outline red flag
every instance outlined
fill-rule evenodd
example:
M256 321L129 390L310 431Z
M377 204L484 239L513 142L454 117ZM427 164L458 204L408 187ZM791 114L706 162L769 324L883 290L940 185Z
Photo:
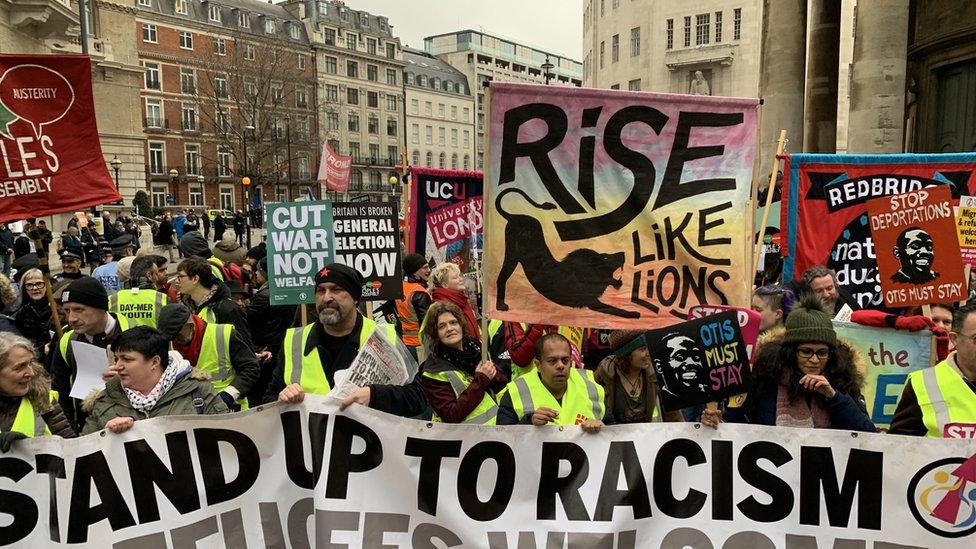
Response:
M324 184L328 190L339 192L346 192L348 189L352 160L352 156L343 156L339 155L333 151L328 143L323 145L322 161L319 168L318 179L319 184Z
M108 171L100 146L92 95L90 59L86 56L70 55L0 55L0 182L0 222L74 211L93 205L116 202L122 199Z

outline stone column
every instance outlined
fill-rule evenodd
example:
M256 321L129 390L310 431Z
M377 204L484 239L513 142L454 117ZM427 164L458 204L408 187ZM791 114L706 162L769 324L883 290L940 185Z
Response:
M810 0L808 12L809 28L807 47L807 70L805 96L803 150L807 152L817 152L832 153L836 151L836 129L838 90L838 77L841 0Z
M903 151L907 46L908 34L909 0L875 0L857 7L851 87L850 119L848 133L848 151L854 153L895 153Z
M806 0L765 0L763 8L762 51L759 95L763 98L760 151L760 187L767 186L780 130L786 129L790 151L802 151L803 137L803 115L806 31Z

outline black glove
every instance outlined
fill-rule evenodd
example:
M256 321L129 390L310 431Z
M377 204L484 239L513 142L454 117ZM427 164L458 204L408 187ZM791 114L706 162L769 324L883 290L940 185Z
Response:
M0 433L0 453L5 453L9 451L13 442L17 440L28 438L25 434L19 432L12 431L8 432Z

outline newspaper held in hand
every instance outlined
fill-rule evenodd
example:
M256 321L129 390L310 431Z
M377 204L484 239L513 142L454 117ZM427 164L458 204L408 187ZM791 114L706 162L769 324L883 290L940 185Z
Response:
M358 388L374 385L406 385L415 377L419 368L417 363L399 340L391 342L386 337L387 330L385 323L377 323L376 328L360 349L350 368L335 372L335 386L329 395L341 400Z

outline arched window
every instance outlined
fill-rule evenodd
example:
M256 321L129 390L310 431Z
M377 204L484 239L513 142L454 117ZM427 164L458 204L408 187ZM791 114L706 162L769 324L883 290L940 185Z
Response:
M440 87L440 78L438 77L433 77L430 84L430 87L434 89L439 89Z
M433 167L433 153L429 150L426 155L426 166L429 167Z
M426 87L428 84L428 80L426 75L419 75L417 81L418 85Z
M467 154L465 154L463 160L463 169L465 170L469 170L470 168L470 156Z
M417 166L421 165L420 164L420 151L418 150L414 150L412 154L412 165Z
M406 84L408 84L412 85L414 82L414 74L411 72L406 72L405 74L405 78Z
M452 154L451 163L451 169L453 170L457 170L458 168L458 156L456 153Z
M446 161L446 153L442 152L441 152L439 156L439 168L441 169L445 169Z

